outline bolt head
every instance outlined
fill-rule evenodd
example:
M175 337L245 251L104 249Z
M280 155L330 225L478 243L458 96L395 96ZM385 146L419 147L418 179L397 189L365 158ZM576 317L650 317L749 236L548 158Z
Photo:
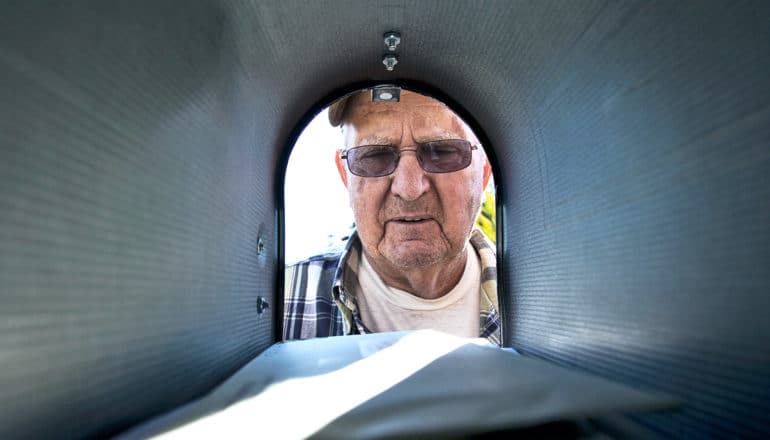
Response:
M394 55L385 55L383 58L383 63L387 71L393 71L395 67L398 62L398 58Z
M396 51L401 41L400 35L395 32L388 32L384 34L384 42L387 49L392 52Z

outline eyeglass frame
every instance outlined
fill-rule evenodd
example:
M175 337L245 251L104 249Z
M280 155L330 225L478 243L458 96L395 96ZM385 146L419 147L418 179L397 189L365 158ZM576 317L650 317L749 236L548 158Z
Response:
M400 149L394 145L390 144L368 144L355 146L347 149L339 149L340 159L344 159L347 166L351 173L357 176L366 178L385 177L393 174L396 170L400 161L401 156L403 152L413 151L420 167L424 172L434 174L445 174L459 171L464 169L471 165L472 161L472 151L479 150L480 145L472 143L466 139L439 139L430 141L416 143L417 148L410 148ZM461 141L469 144L471 155L471 159L466 166L450 171L430 171L425 169L423 164L417 153L421 145L442 141ZM354 173L348 160L348 152L355 149L364 147L388 147L396 153L395 166L390 173L377 176L364 176Z

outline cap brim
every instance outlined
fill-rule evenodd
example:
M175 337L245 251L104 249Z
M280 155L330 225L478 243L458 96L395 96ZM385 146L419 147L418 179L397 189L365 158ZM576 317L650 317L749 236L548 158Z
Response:
M346 108L351 95L348 95L338 100L332 104L329 108L328 116L330 124L335 127L340 125L343 119Z

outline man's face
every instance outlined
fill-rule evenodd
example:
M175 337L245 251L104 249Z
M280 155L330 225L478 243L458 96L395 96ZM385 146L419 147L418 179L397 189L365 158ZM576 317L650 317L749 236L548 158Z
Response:
M481 203L481 196L490 173L489 165L482 150L474 150L471 165L465 169L448 173L428 173L421 168L414 151L403 152L396 169L391 175L379 177L361 177L351 174L337 158L341 176L346 184L358 231L365 252L370 259L393 268L415 268L440 264L458 256L464 249ZM420 94L402 91L400 103L370 103L366 92L354 97L343 130L346 148L370 144L398 146L399 150L416 148L416 143L445 139L465 139L476 145L480 144L469 127L447 107Z

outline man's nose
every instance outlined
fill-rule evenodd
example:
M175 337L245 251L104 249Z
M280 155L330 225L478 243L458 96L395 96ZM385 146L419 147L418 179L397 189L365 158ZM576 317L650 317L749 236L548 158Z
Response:
M425 172L419 164L415 151L411 150L403 150L400 154L400 158L396 169L391 176L391 191L396 195L405 200L410 201L416 200L428 190L429 186L429 181Z

